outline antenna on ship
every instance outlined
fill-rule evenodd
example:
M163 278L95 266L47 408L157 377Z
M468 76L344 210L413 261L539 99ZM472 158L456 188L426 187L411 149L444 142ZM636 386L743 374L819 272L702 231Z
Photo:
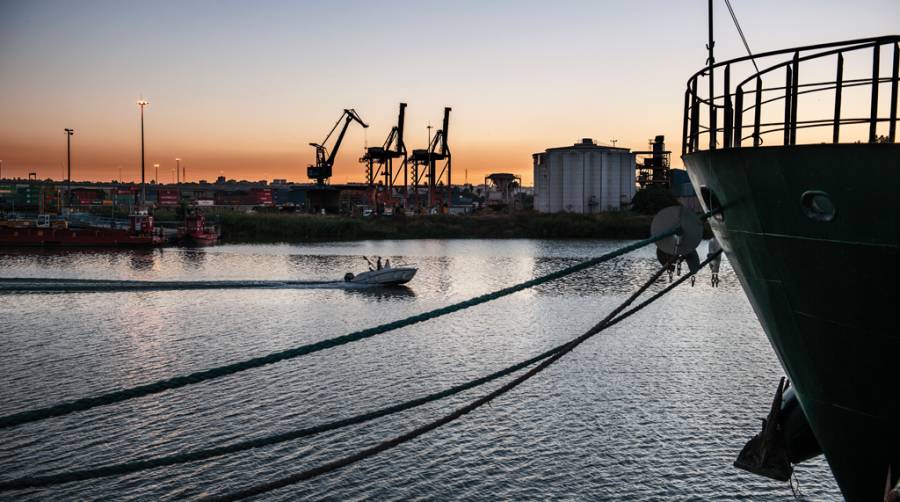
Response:
M710 136L709 149L712 150L716 149L715 141L717 126L716 112L714 100L715 94L714 89L714 66L715 62L714 55L714 50L713 9L713 0L708 0L708 40L707 47L708 51L709 93L708 95L709 103Z

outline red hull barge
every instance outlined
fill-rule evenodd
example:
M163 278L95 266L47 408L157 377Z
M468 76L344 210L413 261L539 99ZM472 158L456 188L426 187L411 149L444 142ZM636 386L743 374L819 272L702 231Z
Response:
M127 229L85 228L54 229L50 228L0 228L0 245L7 246L152 246L162 244L162 239L156 235L134 235Z
M129 228L118 229L114 228L90 227L78 228L63 228L28 226L6 226L0 227L0 246L57 246L80 247L103 246L107 247L122 246L155 246L163 244L164 240L162 234L153 228L153 217L145 214L131 215Z

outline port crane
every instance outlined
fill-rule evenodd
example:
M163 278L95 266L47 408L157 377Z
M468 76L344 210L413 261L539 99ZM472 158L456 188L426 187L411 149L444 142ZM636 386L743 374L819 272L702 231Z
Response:
M428 198L428 205L429 209L435 206L438 201L436 195L437 189L446 172L446 183L448 200L451 187L451 154L448 144L449 122L450 107L445 107L442 126L433 136L427 149L414 149L410 158L413 166L413 191L418 201L418 189L420 182L424 179L427 184ZM437 161L446 161L438 174L437 170Z
M406 103L400 103L397 125L393 127L382 146L368 147L360 162L367 165L367 181L373 196L373 202L376 202L377 190L376 184L379 177L383 175L384 181L383 192L388 197L392 195L396 180L393 163L394 159L401 159L401 167L403 175L403 183L404 191L407 184L407 150L403 138Z
M315 165L308 166L307 171L307 177L311 179L315 179L317 185L324 185L326 180L332 176L332 170L335 159L349 125L353 122L357 122L364 128L368 128L368 124L363 121L354 109L344 109L342 114L326 137L321 143L310 143L316 150L316 158ZM329 139L343 120L344 124L340 131L330 152L324 145Z

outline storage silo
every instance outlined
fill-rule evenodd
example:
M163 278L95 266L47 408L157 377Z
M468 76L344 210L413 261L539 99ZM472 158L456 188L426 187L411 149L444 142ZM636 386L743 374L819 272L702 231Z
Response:
M629 149L597 145L592 139L586 138L572 146L548 149L544 152L534 154L534 208L540 212L558 212L595 213L621 210L627 207L635 193L635 158Z

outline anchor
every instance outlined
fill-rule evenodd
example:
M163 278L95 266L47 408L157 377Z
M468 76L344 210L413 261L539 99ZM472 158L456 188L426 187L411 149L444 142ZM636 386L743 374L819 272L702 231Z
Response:
M734 466L752 473L780 481L788 481L793 471L793 465L820 455L822 451L801 408L793 387L782 377L778 385L768 416L762 420L762 430L747 442L734 462Z

